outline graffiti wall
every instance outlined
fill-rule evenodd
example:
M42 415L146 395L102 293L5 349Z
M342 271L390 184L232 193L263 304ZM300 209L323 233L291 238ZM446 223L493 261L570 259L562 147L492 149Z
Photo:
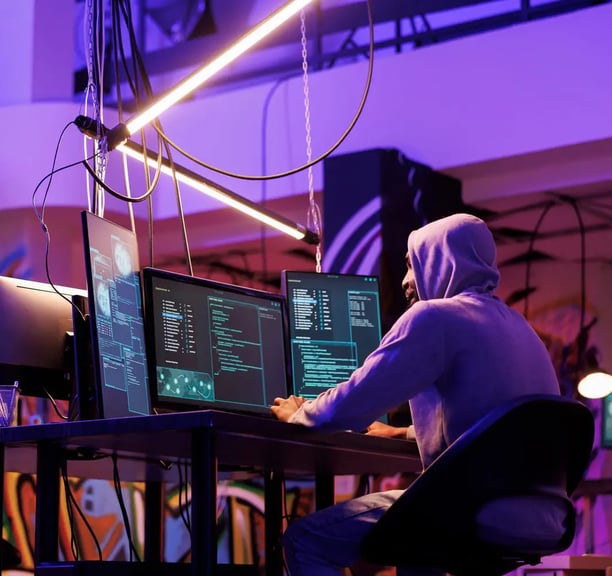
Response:
M125 527L119 498L112 481L68 478L60 497L59 546L59 559L67 561L78 560L140 561L144 553L144 485L136 483L121 484L121 495L129 521L129 531ZM256 480L250 482L223 482L218 489L218 560L223 563L254 564L260 566L263 575L265 558L263 485ZM5 480L3 538L15 546L21 554L22 560L18 573L34 571L34 545L36 496L36 477L26 474L8 473ZM178 486L167 486L164 525L164 555L167 562L190 562L190 525L189 492ZM312 508L314 490L309 483L288 486L286 502L289 515L308 513Z

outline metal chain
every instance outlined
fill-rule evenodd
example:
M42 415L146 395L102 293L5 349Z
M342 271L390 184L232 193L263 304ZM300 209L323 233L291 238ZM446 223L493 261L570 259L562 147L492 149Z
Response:
M305 120L306 151L307 163L310 164L312 157L312 144L310 114L310 101L308 67L308 55L305 16L305 12L302 8L300 15L301 23L302 65L303 73L304 108ZM321 240L321 216L319 207L314 196L314 186L313 167L309 166L307 170L308 184L309 206L307 214L307 225ZM322 254L321 241L316 245L315 262L315 268L316 272L321 272L321 266Z
M86 90L86 98L90 98L92 103L94 119L98 119L100 115L99 105L97 97L97 87L94 76L94 67L95 63L94 54L94 42L95 36L93 20L94 6L94 2L98 0L87 0L86 4L87 18L86 36L87 40L87 60L88 80Z
M104 118L103 114L104 110L103 96L104 60L105 47L106 39L105 34L106 2L101 0L99 6L99 16L102 20L101 26L98 27L101 33L96 30L96 48L99 89L98 99L99 113L98 119L100 127L103 124ZM98 154L98 160L96 167L98 178L103 182L105 181L108 157L108 150L106 138L99 139ZM99 199L98 205L99 215L103 217L105 208L105 191L102 186L96 183L97 194Z
M85 9L87 13L86 18L87 63L88 79L85 91L85 109L90 99L92 106L92 116L100 126L102 121L101 112L101 104L98 98L98 86L96 82L95 72L98 68L99 52L97 44L97 32L94 28L94 21L95 3L100 0L86 0ZM105 140L100 138L101 134L98 134L98 139L94 140L94 169L97 176L100 180L105 181L107 162L107 152ZM104 191L98 184L94 182L94 209L98 215L103 216L104 212ZM104 11L102 7L102 18L104 18Z

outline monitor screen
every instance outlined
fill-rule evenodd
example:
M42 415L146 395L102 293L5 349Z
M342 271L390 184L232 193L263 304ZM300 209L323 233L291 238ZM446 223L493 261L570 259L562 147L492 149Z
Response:
M145 267L143 274L145 306L150 356L150 376L155 407L171 409L189 409L210 408L269 415L275 397L286 397L288 392L288 376L285 346L285 303L281 295Z
M288 314L288 329L292 372L293 394L309 399L349 378L351 374L379 344L382 336L379 282L377 276L365 276L296 271L282 271L282 288L287 300Z
M151 405L149 392L137 239L133 232L89 212L82 212L91 336L91 343L94 384L96 391L98 417L109 418L151 414Z
M73 331L71 297L76 294L85 295L86 291L62 286L55 286L64 298L54 290L50 284L0 276L0 323L3 339L0 348L0 384L9 385L18 380L21 394L42 397L46 397L47 393L55 399L68 399L71 394L71 384L69 374L72 364L67 338Z

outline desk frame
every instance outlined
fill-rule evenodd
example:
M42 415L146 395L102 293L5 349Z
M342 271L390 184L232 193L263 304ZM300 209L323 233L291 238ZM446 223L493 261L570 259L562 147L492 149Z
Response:
M227 469L263 473L266 511L266 575L281 576L283 569L280 535L282 530L282 483L285 478L310 476L316 478L317 509L333 503L333 479L335 475L356 474L373 474L420 473L421 465L415 443L345 432L326 433L266 418L208 410L195 412L5 428L0 430L0 472L17 471L37 474L37 518L54 518L55 522L36 522L35 541L35 565L57 562L60 473L62 461L77 449L99 455L116 455L128 466L122 473L122 481L146 482L145 511L145 561L161 563L162 483L174 478L175 471L159 466L159 460L191 462L192 551L191 575L213 576L217 568L216 515L217 482L219 471ZM70 475L85 478L104 478L110 476L97 468L102 460L71 460ZM0 480L3 489L4 474Z

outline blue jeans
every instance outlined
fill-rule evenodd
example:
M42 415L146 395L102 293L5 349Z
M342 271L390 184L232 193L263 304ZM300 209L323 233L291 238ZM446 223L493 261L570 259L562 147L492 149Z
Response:
M350 567L360 559L359 549L361 541L370 528L395 501L402 494L404 490L392 490L367 495L346 501L313 513L292 522L285 532L283 539L285 558L290 576L337 576L343 573L343 568ZM409 574L405 570L397 574Z

